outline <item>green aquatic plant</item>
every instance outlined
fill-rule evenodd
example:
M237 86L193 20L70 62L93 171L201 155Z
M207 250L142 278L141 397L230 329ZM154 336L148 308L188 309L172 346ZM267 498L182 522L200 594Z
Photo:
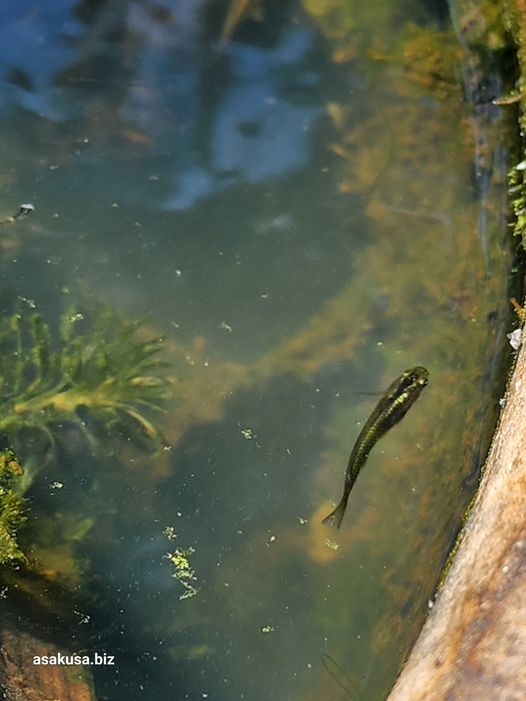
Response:
M23 512L23 500L16 492L16 482L22 474L22 469L15 456L11 450L2 450L0 454L0 565L25 559L18 545L16 534L18 528L25 519Z
M153 415L163 410L162 404L168 393L168 381L154 374L163 364L160 359L161 339L143 340L139 337L139 323L126 323L115 312L106 309L87 317L71 306L62 315L56 328L48 324L30 302L29 309L19 308L11 315L0 318L0 565L24 558L15 533L24 520L22 497L41 469L56 456L60 447L71 447L75 434L81 435L91 450L96 451L112 436L128 439L143 450L154 450L165 443ZM83 520L75 528L68 526L68 541L61 546L62 570L64 557L71 559L69 545L92 525ZM12 449L23 458L24 470L19 464ZM57 481L52 487L62 487Z
M508 192L510 197L512 213L512 221L510 225L514 235L520 237L524 246L524 237L526 229L526 190L524 186L524 169L526 161L523 161L508 171Z
M62 315L58 329L54 330L39 313L17 310L14 314L0 319L0 435L3 446L16 449L23 457L30 456L30 468L22 481L26 488L34 476L37 456L42 463L54 455L60 442L72 435L66 430L74 427L83 436L91 448L97 448L101 434L131 438L144 449L154 449L163 445L162 435L151 415L162 411L162 403L167 395L167 381L155 375L153 371L162 364L158 356L162 339L143 341L136 336L140 323L125 323L114 311L102 310L91 320L71 306Z

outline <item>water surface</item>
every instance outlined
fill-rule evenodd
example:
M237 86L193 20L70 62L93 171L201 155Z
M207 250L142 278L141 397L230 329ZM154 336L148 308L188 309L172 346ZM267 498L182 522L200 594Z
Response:
M22 2L1 11L0 88L3 169L0 205L7 215L22 201L34 202L36 215L5 231L1 272L6 310L15 298L30 299L53 324L67 297L94 309L102 304L145 322L145 335L163 334L174 395L161 422L170 449L146 457L132 446L107 448L103 459L74 449L41 472L28 495L35 515L25 537L32 543L40 519L87 526L68 542L68 554L54 576L77 583L83 648L115 655L117 666L93 670L99 699L196 699L268 701L384 698L420 626L482 460L494 419L507 310L509 255L505 227L506 148L497 135L502 125L498 107L474 113L464 94L459 44L443 4L379 2L267 2L220 42L227 2L63 2ZM431 383L409 414L375 449L354 489L342 529L335 533L320 524L342 492L344 468L355 438L381 392L400 372L418 363L430 369ZM198 594L185 599L165 553L189 548ZM338 684L321 662L325 653L342 667ZM473 153L481 138L487 147L482 165Z

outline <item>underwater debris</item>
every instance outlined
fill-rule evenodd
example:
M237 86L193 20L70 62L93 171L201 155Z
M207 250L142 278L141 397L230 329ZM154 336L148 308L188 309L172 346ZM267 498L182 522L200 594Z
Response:
M261 19L261 13L260 0L231 0L224 22L221 34L219 45L220 51L224 50L228 45L234 33L240 24L248 17L252 17L259 20Z
M177 535L173 526L166 526L164 530L163 531L163 535L165 535L166 536L168 540L173 540L177 538Z
M526 321L526 311L524 307L520 305L515 297L511 297L510 302L519 320L523 323Z
M507 339L508 338L510 345L514 350L518 350L522 343L522 328L517 328L513 332L506 334Z
M526 92L521 92L516 94L514 93L500 97L501 98L496 98L491 101L493 105L497 105L498 106L514 104L521 101L526 96Z
M267 634L271 633L275 631L275 629L273 626L269 625L266 625L261 627L261 631L262 633Z
M27 203L21 205L16 213L6 218L7 219L0 220L0 225L8 224L10 223L14 223L18 218L26 216L34 212L34 207L31 203Z

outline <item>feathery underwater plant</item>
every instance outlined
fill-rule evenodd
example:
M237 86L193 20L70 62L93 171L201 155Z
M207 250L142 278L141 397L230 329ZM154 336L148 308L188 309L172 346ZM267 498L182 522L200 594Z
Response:
M25 559L17 543L16 534L17 529L25 519L23 512L23 500L16 492L16 480L22 475L22 469L11 450L2 450L0 454L0 565L11 562Z
M162 339L143 341L135 335L140 323L126 323L112 310L102 310L90 321L74 307L69 307L61 317L59 328L55 334L39 313L18 311L9 317L0 318L0 448L13 448L22 456L27 475L21 480L26 489L38 468L28 465L28 445L31 449L30 463L35 463L35 452L41 453L43 462L54 455L66 428L75 427L85 438L92 449L97 447L101 433L131 437L142 449L154 449L163 445L162 435L154 420L149 418L152 413L162 411L162 402L167 396L167 380L154 375L154 370L164 365L158 356Z
M163 436L150 414L163 411L162 403L168 397L168 380L156 375L154 371L165 365L158 356L161 346L161 338L143 341L135 334L141 324L124 322L114 311L106 309L87 319L73 307L69 307L61 317L58 329L54 332L38 313L19 309L12 315L0 318L0 565L25 558L15 539L17 528L23 521L23 496L40 469L55 456L59 445L72 437L70 429L77 430L94 451L99 445L101 436L110 434L131 439L141 449L154 450L163 444ZM19 464L12 449L22 457L23 470Z

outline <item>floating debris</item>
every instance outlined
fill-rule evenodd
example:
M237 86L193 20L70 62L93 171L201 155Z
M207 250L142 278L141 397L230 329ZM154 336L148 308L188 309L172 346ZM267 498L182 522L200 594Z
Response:
M338 550L340 547L340 545L331 540L327 538L325 542L325 545L329 548L334 551Z
M241 429L241 433L246 440L251 440L255 437L254 436L252 429L248 428L244 429Z
M512 348L517 351L520 347L522 342L522 329L519 328L506 335Z
M169 540L173 540L177 538L177 535L173 526L166 526L164 530L163 531L163 535L165 535L168 539Z
M27 203L21 205L16 213L10 216L3 220L0 220L0 225L2 225L10 223L14 223L18 218L26 216L34 212L34 207L31 203Z
M84 625L90 622L91 618L90 618L89 614L85 614L79 611L75 610L74 611L75 614L80 617L80 619L78 623L80 625Z
M179 596L179 600L191 598L197 594L199 590L193 583L198 580L189 560L189 556L195 553L194 548L190 547L186 549L181 549L177 548L173 553L167 553L164 557L169 560L175 570L172 574L173 579L174 578L181 584L185 591Z
M30 298L27 298L19 295L17 298L22 302L24 302L29 308L34 309L37 307L36 301Z
M268 541L266 542L266 546L267 548L271 546L270 545L276 541L277 539L275 535L271 535Z
M261 628L261 632L265 634L267 634L271 633L275 631L275 629L273 626L269 625L266 625Z

